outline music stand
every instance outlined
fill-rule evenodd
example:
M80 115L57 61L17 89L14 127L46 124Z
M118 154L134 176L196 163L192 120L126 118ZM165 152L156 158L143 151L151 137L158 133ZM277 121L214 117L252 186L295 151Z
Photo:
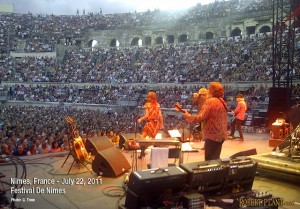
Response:
M181 138L182 136L180 132L178 131L180 130L175 129L173 130L168 130L168 132L172 139L173 138Z

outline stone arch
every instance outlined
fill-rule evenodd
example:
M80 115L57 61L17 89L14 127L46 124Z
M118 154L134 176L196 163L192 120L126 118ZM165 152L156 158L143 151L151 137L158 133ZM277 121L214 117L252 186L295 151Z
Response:
M134 37L131 42L131 46L141 46L142 45L141 40L139 37Z
M117 39L113 39L111 40L109 45L111 46L109 47L119 47L120 44L118 40Z
M233 37L237 36L241 36L242 34L241 30L238 28L236 28L231 31L231 35L229 36Z
M189 37L185 34L181 34L178 38L178 42L181 43L187 42L188 38Z
M144 45L146 46L150 46L152 43L152 38L150 36L146 36L144 39Z
M247 27L246 28L246 32L248 36L249 36L256 33L256 26L249 26Z
M167 43L170 44L174 44L175 40L174 35L167 35Z
M93 39L90 39L87 43L88 48L93 48L98 46L98 44L97 40Z
M259 29L259 33L264 33L271 32L271 27L266 25L264 26L263 26Z
M211 32L206 32L205 38L208 39L213 39L214 38L214 34Z
M163 44L164 41L162 37L160 36L156 38L155 43L158 44Z

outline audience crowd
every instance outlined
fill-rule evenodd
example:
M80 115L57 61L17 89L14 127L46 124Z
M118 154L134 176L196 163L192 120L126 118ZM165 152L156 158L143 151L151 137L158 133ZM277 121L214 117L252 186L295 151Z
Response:
M72 117L77 121L76 126L80 135L84 142L88 137L107 136L112 142L117 143L116 139L114 138L122 133L139 133L142 129L143 124L138 125L136 122L137 115L143 113L139 113L138 110L132 111L121 111L105 112L96 110L84 109L76 109L60 107L8 106L4 107L1 107L1 114L0 112L1 124L0 137L1 147L0 154L27 155L39 154L52 152L56 152L69 149L70 145L69 140L72 135L69 125L65 119L68 115ZM174 117L166 116L166 131L175 128L179 128L178 123L181 119Z
M151 88L145 85L132 86L130 85L116 85L108 86L89 85L81 87L74 85L68 85L64 84L58 85L45 85L39 84L26 86L17 84L8 88L5 84L0 92L6 92L1 95L7 95L8 100L30 102L34 103L37 102L46 102L48 103L55 102L59 104L69 103L74 104L90 104L112 105L112 106L117 105L122 106L122 101L125 102L123 106L126 106L126 102L131 101L136 101L136 104L142 106L143 104L145 95ZM203 85L182 85L170 86L170 87L162 85L163 86L156 86L154 90L160 98L160 103L162 108L172 108L175 102L179 102L184 105L188 105L192 103L191 101L193 93L199 92L198 91ZM225 91L226 89L225 97L232 98L239 91L243 91L247 95L249 102L259 99L262 102L267 102L266 99L268 95L268 86L264 84L257 84L254 85L237 89L229 85L224 85ZM299 84L296 89L300 90Z
M9 106L5 105L0 107L0 122L1 128L0 132L1 150L1 154L26 155L30 155L42 153L56 152L69 149L69 138L72 137L69 125L65 119L68 116L73 117L77 122L78 131L84 140L89 137L106 135L112 142L117 143L116 137L123 133L140 133L144 124L137 124L136 119L142 114L143 108L136 108L127 110L119 109L117 105L112 107L109 111L104 111L89 109L76 109L62 105L57 105L53 107L17 106ZM192 94L196 92L201 86L193 86L189 87L185 86L178 87L161 87L156 90L159 100L164 112L164 108L171 108L175 102L181 102L187 109L194 110L191 104ZM246 91L248 104L250 109L259 108L259 102L266 101L267 89L264 85L257 87L251 87ZM183 119L171 114L164 113L165 123L165 131L173 129L189 128ZM234 105L231 100L234 96L233 94L234 90L230 87L225 86L228 100L228 104ZM124 90L132 87L111 89L106 97L117 95ZM142 97L139 106L141 107L145 102ZM46 90L37 96L43 98L43 93L48 92ZM139 92L142 96L146 91ZM257 94L264 95L257 98ZM142 89L137 87L135 90ZM48 86L51 88L56 86ZM11 95L16 99L15 95Z

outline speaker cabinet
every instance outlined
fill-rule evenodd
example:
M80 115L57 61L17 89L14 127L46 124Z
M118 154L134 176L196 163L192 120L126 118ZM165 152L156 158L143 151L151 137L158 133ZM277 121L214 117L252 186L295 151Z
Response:
M126 141L126 140L141 139L141 134L137 133L130 133L128 134L122 134L120 135L119 146L120 149L125 148L126 148L124 144Z
M95 158L92 163L92 168L95 173L97 173L97 175L101 175L107 177L116 177L128 171L131 167L129 163L125 157L119 149L117 149L107 136L103 136L99 137L96 137L88 138L85 145L87 152L91 152L91 154L95 156Z
M272 123L275 122L278 117L281 117L282 113L287 113L288 110L290 106L291 93L291 89L290 88L282 87L273 87L269 89L269 99L268 112L267 117L268 115L267 127L271 129Z
M116 177L121 175L128 171L131 167L129 163L125 157L120 150L119 150L114 147L110 147L110 148L103 150L99 151L95 156L95 158L92 163L92 168L94 172L98 175L100 175L106 177Z
M85 147L88 153L91 153L92 155L96 155L98 152L109 148L114 147L114 145L109 139L107 136L99 136L101 137L96 137L88 138L85 144Z

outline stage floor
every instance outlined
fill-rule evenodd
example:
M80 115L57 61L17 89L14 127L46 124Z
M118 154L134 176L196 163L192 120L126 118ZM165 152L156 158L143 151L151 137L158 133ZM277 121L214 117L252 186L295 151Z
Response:
M31 185L24 184L23 188L28 189L21 192L15 197L15 204L16 208L36 209L87 209L116 209L125 202L125 192L123 188L123 183L125 174L115 178L99 177L93 172L89 172L92 170L90 163L86 167L75 164L71 167L73 161L73 159L71 155L64 165L64 162L69 153L59 153L57 154L52 154L23 157L26 169L26 176L23 177L29 180ZM255 177L252 189L258 192L266 192L271 193L274 197L278 197L282 198L286 201L296 202L297 205L300 201L300 185L296 183L283 180L271 177L266 174L262 173ZM258 133L245 133L245 142L230 140L224 142L221 158L227 158L238 152L256 148L258 155L269 155L273 148L268 146L269 135ZM183 163L203 161L204 159L203 142L190 142L189 145L199 152L185 152L183 155ZM10 182L12 178L16 177L15 167L13 164L1 167L0 172L7 176L0 180ZM138 170L147 169L147 166L150 162L150 151L148 150L144 159L138 159ZM122 153L131 165L132 160L130 151L121 150ZM2 186L8 189L6 196L10 202L12 197L10 193L11 187L2 183ZM300 208L300 205L294 206L286 206L281 208ZM33 182L34 178L47 181L49 182ZM20 177L22 169L18 168L18 177ZM31 188L35 187L34 192ZM34 194L29 193L30 191ZM70 173L68 174L70 168Z

